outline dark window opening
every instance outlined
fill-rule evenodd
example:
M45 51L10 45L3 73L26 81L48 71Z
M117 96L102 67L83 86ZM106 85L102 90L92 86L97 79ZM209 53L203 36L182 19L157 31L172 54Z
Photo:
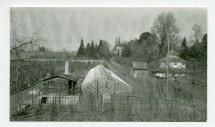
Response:
M68 80L68 84L69 94L73 94L74 96L76 89L76 82L70 80L69 82Z
M69 91L69 94L71 94L72 81L68 81L68 83L69 89L68 87Z
M41 102L41 103L46 104L48 98L46 97L42 97Z

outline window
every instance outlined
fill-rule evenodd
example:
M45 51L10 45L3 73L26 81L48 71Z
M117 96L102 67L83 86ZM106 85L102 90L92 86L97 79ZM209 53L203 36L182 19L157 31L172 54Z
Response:
M182 65L182 68L186 68L186 65Z
M47 103L47 99L49 98L45 97L42 97L41 102L41 103L46 104Z
M28 91L30 92L27 94L31 95L35 95L39 94L39 89L35 89L35 90Z

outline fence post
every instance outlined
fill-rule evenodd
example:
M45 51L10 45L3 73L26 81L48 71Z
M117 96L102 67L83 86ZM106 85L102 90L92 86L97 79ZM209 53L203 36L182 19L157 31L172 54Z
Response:
M96 99L96 106L97 112L96 110L97 122L98 120L98 110L99 104L98 100L99 102L98 96L99 98L99 92L98 79L96 84L97 88Z

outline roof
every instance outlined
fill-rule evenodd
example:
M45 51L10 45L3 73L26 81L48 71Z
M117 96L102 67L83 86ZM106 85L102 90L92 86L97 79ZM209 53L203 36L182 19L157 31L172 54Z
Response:
M132 62L132 68L136 70L143 70L148 69L148 64L145 62Z
M169 62L180 62L185 63L186 61L178 57L169 57ZM166 58L168 57L158 60L161 62L167 62L168 59Z
M77 81L79 78L72 75L63 74L57 75L44 78L39 81L45 81L50 80L56 78L60 78L73 81Z
M100 85L104 85L107 81L109 84L109 86L108 86L111 90L108 92L112 93L114 89L115 90L119 93L122 92L131 92L131 86L129 85L108 69L106 68L102 65L98 65L90 70L84 80L82 84L82 89L87 90L91 90L88 88L89 86L94 89L98 88L97 87L96 84L100 83ZM114 84L117 85L119 85L121 89L116 90Z
M180 53L178 53L172 49L173 50L169 51L169 55L174 56L176 56ZM167 54L168 56L168 53Z
M154 61L149 64L150 65L150 69L154 72L165 72L168 70L165 68L161 68L160 66L161 62L167 63L167 57L165 58L163 58L157 61ZM171 68L170 66L169 70L171 74L171 72L174 73L186 73L187 71L186 69L182 68ZM169 57L169 62L172 63L170 62L175 62L186 63L186 61L178 57Z

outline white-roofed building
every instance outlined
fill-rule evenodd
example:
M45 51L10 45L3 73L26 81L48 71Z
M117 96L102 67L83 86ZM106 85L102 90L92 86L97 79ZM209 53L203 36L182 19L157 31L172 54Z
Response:
M106 68L102 65L98 65L90 70L89 71L83 82L81 86L82 87L82 91L83 99L85 99L84 102L88 102L88 107L97 105L98 108L101 103L103 108L113 102L116 98L116 96L123 96L132 92L132 87L125 82L112 72L108 69Z
M106 68L102 65L98 65L90 70L84 80L81 86L82 87L82 91L84 94L84 91L88 91L93 94L106 94L123 93L132 92L132 89L130 85L129 85L112 72L108 69Z

